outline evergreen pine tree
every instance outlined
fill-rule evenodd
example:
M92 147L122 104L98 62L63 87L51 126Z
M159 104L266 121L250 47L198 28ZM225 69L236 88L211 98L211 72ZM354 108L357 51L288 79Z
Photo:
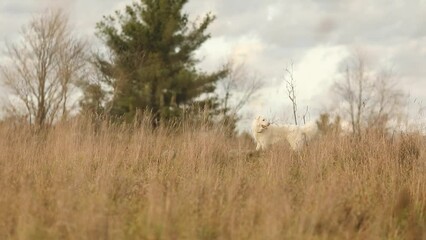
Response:
M197 69L195 65L199 62L194 56L194 52L211 36L205 32L207 28L214 20L214 16L208 14L197 23L189 23L188 14L182 12L187 0L140 0L126 7L124 12L116 11L115 16L107 16L97 24L97 33L107 47L110 54L108 58L97 56L99 70L110 80L105 82L113 89L113 95L109 108L112 115L121 116L127 119L132 119L138 111L148 110L152 112L155 120L167 120L180 115L184 107L192 104L197 97L204 93L212 93L215 88L214 83L225 76L227 72L223 70L208 74Z

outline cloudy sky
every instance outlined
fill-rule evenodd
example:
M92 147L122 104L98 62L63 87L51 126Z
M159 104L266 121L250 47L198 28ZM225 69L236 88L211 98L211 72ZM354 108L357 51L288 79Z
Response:
M285 97L285 86L283 82L284 70L290 62L294 62L294 75L296 82L299 109L309 105L311 116L330 108L330 86L338 77L342 65L356 48L367 56L371 69L392 68L400 82L400 86L408 92L416 108L421 107L426 100L426 0L325 0L321 1L307 0L292 1L288 0L190 0L185 10L194 18L211 11L218 18L210 27L211 38L197 53L203 60L200 66L206 70L215 69L227 59L232 58L245 63L247 69L261 76L265 84L256 98L245 111L246 117L255 112L275 117L283 121L291 120L289 100ZM95 41L94 34L94 27L104 14L111 14L114 10L121 9L132 0L0 0L0 63L4 57L3 52L5 40L11 42L18 36L20 27L25 24L36 14L50 8L63 8L69 14L72 24L80 34Z

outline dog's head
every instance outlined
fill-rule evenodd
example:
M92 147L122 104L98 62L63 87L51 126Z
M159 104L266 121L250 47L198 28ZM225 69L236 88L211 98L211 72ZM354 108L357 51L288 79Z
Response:
M268 128L270 124L265 118L261 116L257 116L253 121L252 125L253 131L258 132L256 133L260 133L262 132Z

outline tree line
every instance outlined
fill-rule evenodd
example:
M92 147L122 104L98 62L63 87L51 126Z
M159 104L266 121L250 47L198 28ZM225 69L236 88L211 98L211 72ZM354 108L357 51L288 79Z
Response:
M261 86L262 82L258 76L247 71L243 64L230 60L214 72L205 72L196 67L200 60L196 58L195 51L201 47L203 43L211 37L207 30L216 18L213 14L207 14L193 21L183 9L188 0L140 0L111 15L105 16L96 24L96 36L103 44L100 49L93 51L90 45L71 28L67 16L60 11L50 11L35 17L22 28L20 40L6 46L7 60L0 68L1 80L12 95L11 103L7 105L6 112L11 116L20 116L38 128L48 127L60 119L66 119L73 113L97 117L106 116L119 121L133 121L140 112L150 113L153 127L183 118L187 114L195 115L204 114L203 119L213 122L225 123L232 132L238 119L238 113ZM334 92L341 102L341 115L349 120L354 134L359 136L364 126L379 127L396 118L401 111L404 100L404 94L391 80L392 75L387 72L373 76L367 71L363 58L355 55L348 63L344 75L335 82ZM292 67L285 70L287 95L292 104L293 116L296 126L298 114L295 90L297 77L293 77ZM302 118L304 123L308 108Z
M1 66L2 81L12 94L12 100L6 109L9 115L25 117L30 123L40 128L52 125L54 121L67 117L73 110L78 109L80 113L95 116L108 116L119 121L132 121L139 112L147 112L151 114L153 127L181 118L186 113L204 112L209 119L235 124L238 118L236 113L254 93L259 81L248 76L240 76L244 71L242 64L236 64L231 60L214 72L205 72L196 67L200 60L196 58L195 53L210 36L207 30L216 17L209 13L193 22L183 8L188 0L140 0L109 16L105 16L96 24L96 35L103 44L103 48L93 53L88 43L77 35L70 26L67 16L60 11L50 11L34 18L21 30L21 40L7 46L8 62ZM234 106L228 105L233 89L242 92L244 97ZM222 89L221 94L215 93L216 89ZM78 95L80 100L76 101Z

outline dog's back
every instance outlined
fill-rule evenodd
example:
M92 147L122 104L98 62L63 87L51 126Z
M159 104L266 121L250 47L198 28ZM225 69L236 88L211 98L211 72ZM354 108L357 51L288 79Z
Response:
M309 123L303 126L292 125L274 126L268 124L267 127L262 127L259 121L263 118L258 117L253 121L252 126L252 130L253 136L257 145L256 150L265 149L270 146L270 145L285 139L290 145L293 150L298 151L302 149L306 144L317 136L319 132L319 130L316 123L314 122Z

